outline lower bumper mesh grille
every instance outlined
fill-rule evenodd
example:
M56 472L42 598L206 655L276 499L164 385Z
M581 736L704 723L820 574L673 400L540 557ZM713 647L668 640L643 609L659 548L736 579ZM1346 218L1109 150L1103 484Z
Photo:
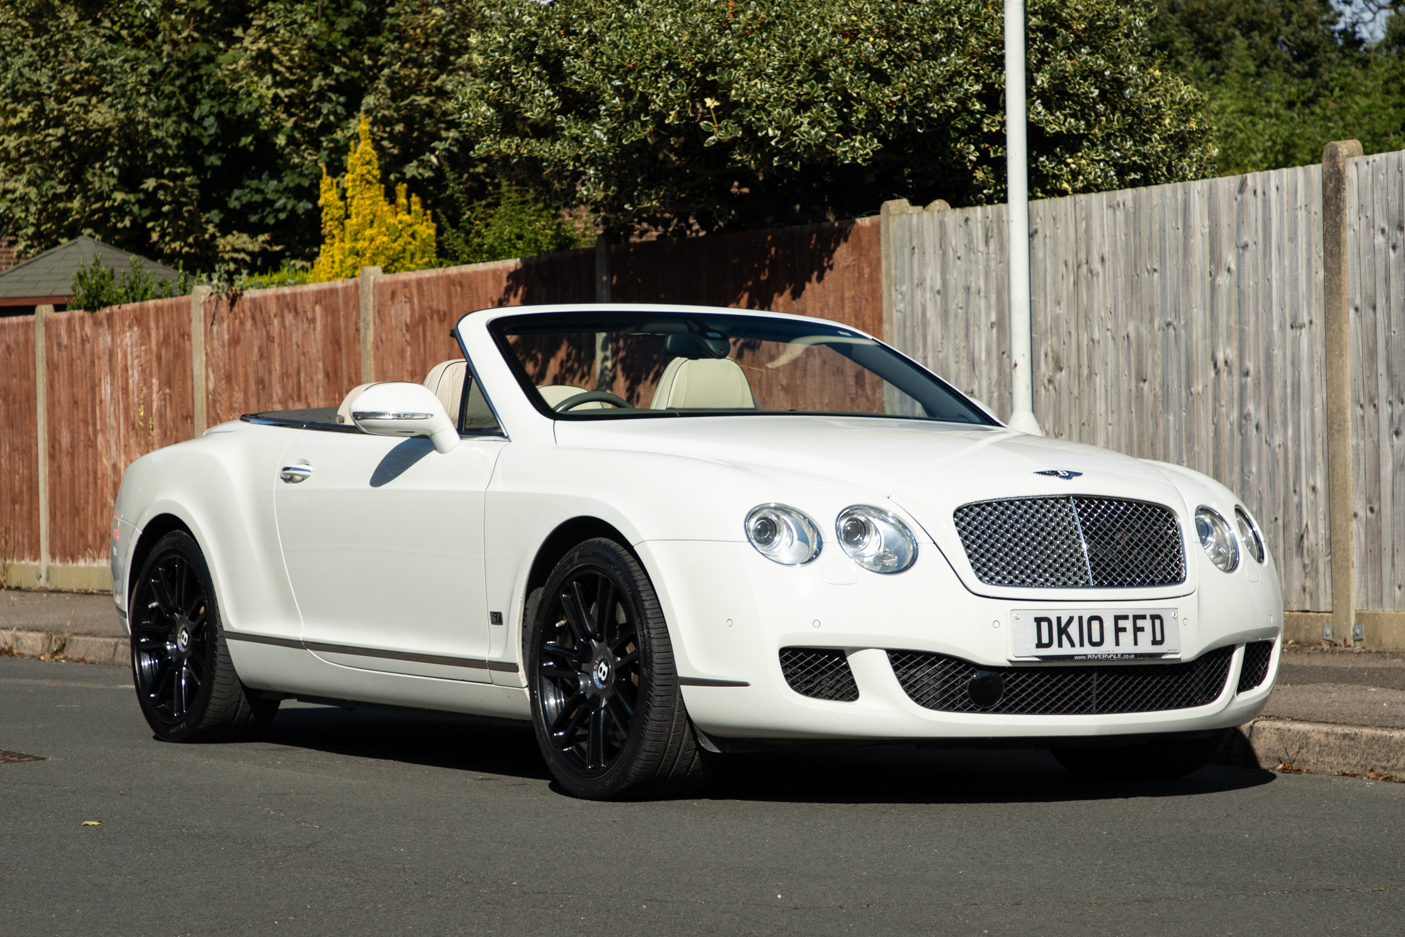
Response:
M889 660L904 690L913 701L926 708L942 712L1026 715L1087 715L1163 711L1201 706L1213 702L1224 689L1234 648L1230 646L1214 650L1191 662L1164 664L984 668L962 659L931 653L889 650ZM999 674L1004 691L993 705L981 706L972 699L971 680L977 675Z
M1269 668L1274 641L1263 641L1245 644L1244 657L1237 692L1244 693L1261 685L1266 677Z
M822 700L850 702L859 699L859 692L845 653L841 650L792 647L780 649L779 655L782 671L791 688L802 695Z

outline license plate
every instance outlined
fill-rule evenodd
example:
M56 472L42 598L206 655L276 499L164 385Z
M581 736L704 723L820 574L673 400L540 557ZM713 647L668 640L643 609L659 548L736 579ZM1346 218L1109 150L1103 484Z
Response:
M1178 612L1175 608L1101 609L1056 610L1018 609L1012 611L1013 657L1070 660L1114 660L1178 656L1180 651Z

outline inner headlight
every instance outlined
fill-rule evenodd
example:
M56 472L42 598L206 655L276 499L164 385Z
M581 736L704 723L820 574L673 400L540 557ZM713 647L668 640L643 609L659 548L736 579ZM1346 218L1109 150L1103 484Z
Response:
M917 542L907 527L898 517L876 507L857 505L845 509L836 519L836 537L843 551L858 564L868 570L885 574L902 572L911 566L917 556Z
M1241 539L1247 550L1257 563L1262 564L1265 560L1266 553L1262 538L1253 520L1243 508L1235 507L1235 519Z
M776 504L763 504L752 509L745 519L745 529L748 540L765 557L783 565L795 566L807 564L818 555L822 546L818 528L804 513L784 505Z
M1224 572L1231 572L1237 567L1239 560L1239 553L1237 542L1227 521L1216 511L1207 507L1201 507L1196 511L1195 518L1196 530L1202 545L1212 562Z

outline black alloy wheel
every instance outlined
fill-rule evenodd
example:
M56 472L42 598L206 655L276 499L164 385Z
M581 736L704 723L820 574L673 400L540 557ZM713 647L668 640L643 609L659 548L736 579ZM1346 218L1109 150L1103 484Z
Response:
M132 589L129 614L134 682L144 716L157 736L167 741L201 741L249 737L263 731L276 713L279 701L257 698L243 687L234 670L221 627L211 579L202 553L189 534L178 530L163 537L154 547Z
M572 795L600 799L677 794L697 787L708 775L709 755L699 746L684 708L658 598L636 557L611 540L599 539L580 544L558 563L542 592L534 594L527 616L527 661L534 722L540 747L557 781Z

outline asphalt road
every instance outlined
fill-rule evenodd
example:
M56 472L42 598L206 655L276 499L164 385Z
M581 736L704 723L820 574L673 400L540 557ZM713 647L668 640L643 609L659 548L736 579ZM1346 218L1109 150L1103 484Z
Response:
M572 800L552 788L528 732L305 705L285 706L265 742L184 747L154 742L141 718L124 671L110 668L0 658L0 749L45 757L43 761L0 763L0 934L21 935L276 934L280 935L515 934L528 935L723 934L1152 934L1156 935L1398 933L1405 918L1405 784L1211 767L1182 782L1132 788L1077 782L1043 752L954 752L889 748L736 756L705 798L662 803L602 804Z

